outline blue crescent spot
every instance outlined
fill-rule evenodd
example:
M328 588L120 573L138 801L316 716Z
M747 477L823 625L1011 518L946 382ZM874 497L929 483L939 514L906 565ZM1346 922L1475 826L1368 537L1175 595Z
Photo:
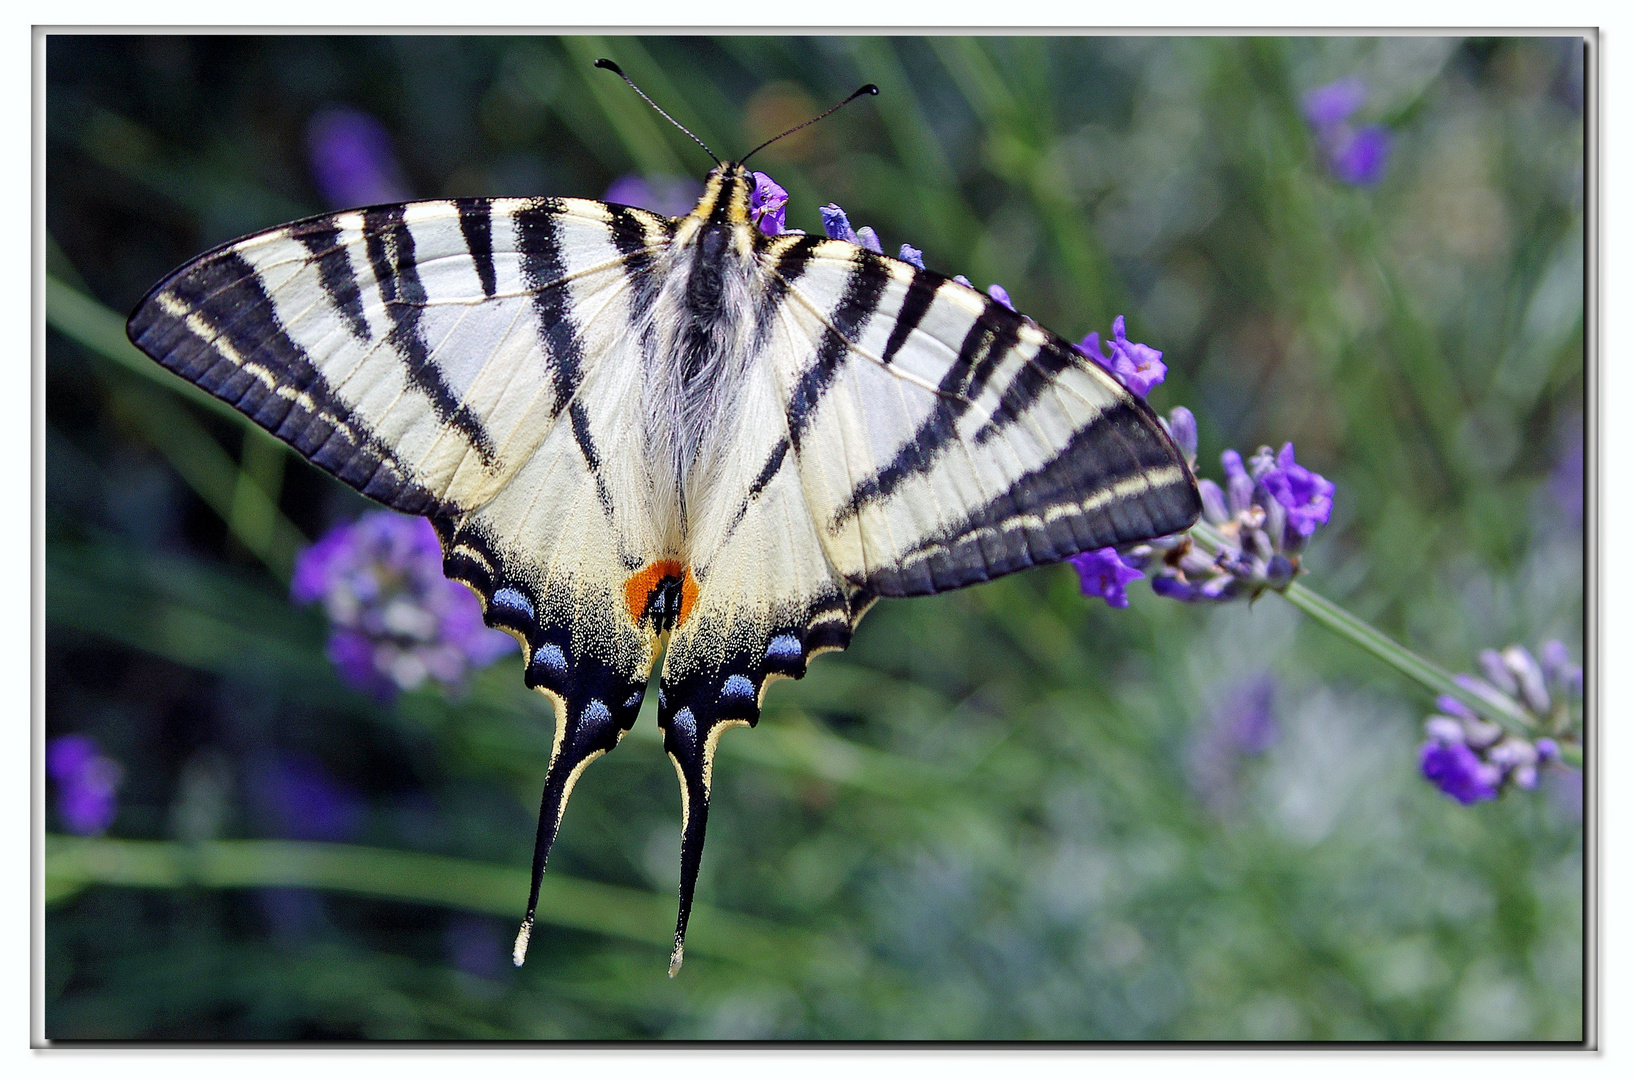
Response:
M772 638L767 647L766 656L768 660L795 661L799 660L803 654L801 642L797 637L787 634L783 634Z
M725 682L721 694L722 699L739 699L751 701L755 698L755 687L752 681L742 675L731 675Z
M567 665L565 657L559 646L552 644L545 644L536 650L532 659L531 666L552 675L559 676L565 675L567 671Z
M640 706L643 695L642 691L638 690L629 697L624 704L624 709L636 709Z
M515 614L520 614L530 621L535 619L534 609L530 601L518 590L506 587L495 591L490 601L490 605Z
M689 707L681 707L671 719L671 728L678 734L690 740L696 737L696 725L694 716Z
M586 703L581 715L582 720L587 723L598 727L603 726L611 722L612 716L608 707L598 699L592 699Z

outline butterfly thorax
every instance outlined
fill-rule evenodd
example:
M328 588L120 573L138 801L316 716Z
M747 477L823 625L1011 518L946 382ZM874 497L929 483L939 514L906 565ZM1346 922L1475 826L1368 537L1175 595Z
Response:
M742 384L752 359L756 238L749 214L750 173L730 162L710 173L704 194L693 211L677 223L674 239L652 269L663 283L648 311L637 313L648 360L643 389L647 419L648 468L651 473L655 516L667 541L680 554L696 523L689 520L718 474L718 464L733 443L741 417L738 405Z

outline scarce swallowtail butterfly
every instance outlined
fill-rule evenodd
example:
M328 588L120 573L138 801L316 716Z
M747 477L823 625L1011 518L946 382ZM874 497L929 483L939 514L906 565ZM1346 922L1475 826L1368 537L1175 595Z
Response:
M705 833L713 753L727 727L756 724L769 683L802 676L815 653L843 648L875 599L940 593L1090 550L1180 531L1199 516L1200 496L1183 457L1149 407L1063 339L964 284L847 242L798 234L766 236L750 222L751 173L737 161L715 167L695 208L683 218L574 198L469 198L379 206L303 219L234 241L194 259L157 284L128 321L129 338L162 365L232 405L336 478L397 511L430 517L442 541L445 573L478 593L488 622L522 641L526 682L552 700L557 728L543 792L528 908L513 958L523 962L542 873L570 791L589 761L612 749L635 722L652 667L663 649L657 720L680 781L683 809L680 903L670 973L678 968Z

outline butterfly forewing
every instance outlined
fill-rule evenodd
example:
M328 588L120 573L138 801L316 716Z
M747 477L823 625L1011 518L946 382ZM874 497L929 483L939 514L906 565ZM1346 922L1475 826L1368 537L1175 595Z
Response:
M1189 470L1149 407L1063 340L961 284L845 243L827 242L788 270L771 250L770 272L789 280L777 321L786 345L770 354L788 403L787 415L806 498L832 564L849 582L881 596L940 592L1093 549L1178 531L1196 519L1199 504ZM874 297L862 318L847 311L846 297Z

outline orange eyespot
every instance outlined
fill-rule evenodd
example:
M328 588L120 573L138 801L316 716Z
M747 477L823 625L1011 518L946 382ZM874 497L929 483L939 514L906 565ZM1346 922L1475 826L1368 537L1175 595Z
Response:
M698 588L697 583L690 569L677 560L655 560L628 578L625 585L626 604L632 620L638 625L654 614L652 607L659 591L667 586L679 586L679 608L671 625L661 613L657 615L657 629L663 631L685 622L696 599Z

